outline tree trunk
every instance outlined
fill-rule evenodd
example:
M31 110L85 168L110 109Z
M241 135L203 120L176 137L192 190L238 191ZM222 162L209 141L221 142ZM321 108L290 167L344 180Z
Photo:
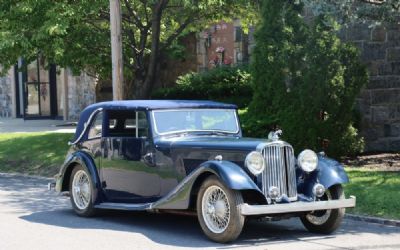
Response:
M151 31L152 29L151 46L151 53L149 59L148 67L146 77L142 83L137 82L136 86L141 86L138 91L134 91L137 93L137 98L142 98L147 99L149 98L155 82L157 70L159 62L160 35L161 27L161 19L163 10L167 4L168 0L162 0L154 6L152 18L152 24Z

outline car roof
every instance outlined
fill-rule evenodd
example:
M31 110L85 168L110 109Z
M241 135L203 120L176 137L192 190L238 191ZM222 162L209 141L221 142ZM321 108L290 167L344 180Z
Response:
M84 129L84 125L92 114L95 111L99 109L108 110L127 110L131 109L138 110L151 110L174 109L196 108L217 109L237 109L236 105L204 100L125 100L123 101L111 101L96 103L88 106L81 112L79 120L75 134L75 141L80 135Z
M166 109L194 108L211 108L234 109L238 107L236 105L204 100L125 100L123 101L112 101L102 102L90 105L85 109L96 109L100 108L107 109L136 109L143 110Z

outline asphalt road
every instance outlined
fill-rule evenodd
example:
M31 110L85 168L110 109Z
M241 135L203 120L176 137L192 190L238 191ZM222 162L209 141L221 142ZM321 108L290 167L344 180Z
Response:
M47 180L42 178L24 177L5 174L0 174L0 250L19 249L97 249L186 249L261 249L265 250L282 249L316 249L320 250L329 249L400 249L400 228L360 222L345 220L341 228L334 234L328 236L312 234L305 230L297 218L279 222L249 222L238 240L231 244L219 244L208 241L203 235L195 217L164 214L137 213L108 211L95 218L80 218L73 213L68 198L58 196L52 191L47 191Z

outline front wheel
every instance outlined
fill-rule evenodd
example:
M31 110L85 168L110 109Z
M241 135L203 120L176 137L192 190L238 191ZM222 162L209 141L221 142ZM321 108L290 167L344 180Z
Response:
M241 193L238 191L232 190L228 188L215 176L211 176L204 181L199 191L197 198L197 213L200 226L207 237L216 242L223 243L229 242L235 240L240 234L244 225L245 217L240 212L240 205L243 204L243 199Z
M71 175L70 182L70 195L71 203L75 211L79 216L88 217L92 216L96 213L92 200L94 192L93 182L87 169L79 165L74 168Z
M329 234L336 230L340 225L345 213L345 208L337 208L339 209L324 210L318 211L314 211L300 217L303 224L310 232L316 233ZM345 197L343 189L341 185L336 185L329 188L321 199L322 200L331 200L344 199Z

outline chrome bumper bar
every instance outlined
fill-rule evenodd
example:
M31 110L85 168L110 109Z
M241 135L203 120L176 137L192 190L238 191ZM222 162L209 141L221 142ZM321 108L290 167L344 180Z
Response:
M331 209L355 207L356 201L356 197L350 195L350 199L332 200L326 201L304 202L295 202L282 204L264 205L250 205L246 203L241 205L240 209L242 215L264 215L285 213L302 212Z

